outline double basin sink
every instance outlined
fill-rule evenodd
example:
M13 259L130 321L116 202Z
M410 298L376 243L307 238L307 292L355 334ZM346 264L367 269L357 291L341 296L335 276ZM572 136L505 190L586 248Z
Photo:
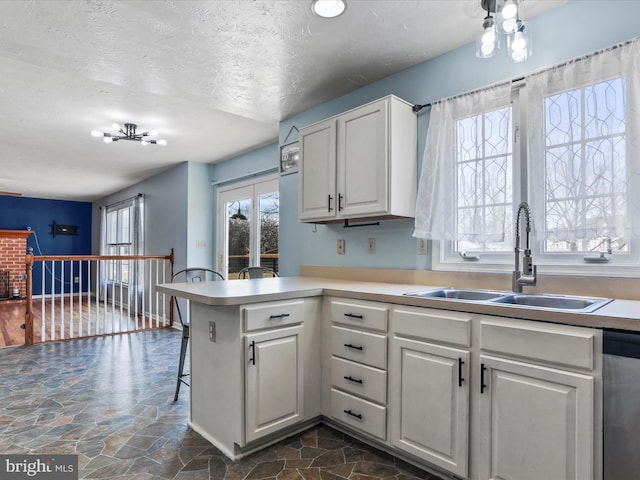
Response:
M558 295L514 293L510 292L474 289L439 288L432 290L404 293L408 296L424 298L436 298L478 303L514 306L527 308L562 311L569 311L585 313L593 312L603 306L612 301L612 299L604 298L570 296Z

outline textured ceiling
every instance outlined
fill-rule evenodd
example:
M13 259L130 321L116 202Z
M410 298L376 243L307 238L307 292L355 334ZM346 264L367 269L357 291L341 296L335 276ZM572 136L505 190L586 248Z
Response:
M1 0L0 5L0 61L3 69L0 84L0 190L36 197L90 201L133 184L182 161L215 162L277 140L278 121L474 40L483 14L477 0L348 0L347 12L335 20L319 19L310 13L310 0L165 0ZM106 145L88 134L93 128L109 132L112 122L134 122L143 130L157 130L168 142L168 147L142 146L132 141ZM564 0L528 1L523 4L524 18L558 5Z

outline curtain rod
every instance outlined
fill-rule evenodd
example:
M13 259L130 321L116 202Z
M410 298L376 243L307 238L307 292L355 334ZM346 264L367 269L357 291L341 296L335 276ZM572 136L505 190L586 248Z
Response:
M246 179L254 177L263 174L274 172L278 170L278 166L273 166L275 167L270 167L265 169L253 172L223 180L213 181L211 183L212 186L216 186L222 184Z
M425 108L429 108L434 105L447 100L451 100L457 98L467 95L477 93L487 89L495 87L509 82L513 84L524 81L528 77L552 70L572 63L581 61L589 58L598 55L623 47L637 41L639 37L634 37L634 38L621 43L606 47L596 51L547 67L536 70L522 77L518 77L508 81L496 83L473 90L449 97L444 98L433 102L420 105L417 104L412 107L414 113L418 113Z
M142 193L138 193L138 194L132 197L127 198L111 204L107 205L103 207L99 207L99 209L106 208L111 208L123 204L131 202L137 198L142 197L145 195Z

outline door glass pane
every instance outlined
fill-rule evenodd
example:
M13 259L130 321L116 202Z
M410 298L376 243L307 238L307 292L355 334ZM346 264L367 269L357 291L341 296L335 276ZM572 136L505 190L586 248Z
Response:
M228 251L227 278L236 278L239 271L243 268L249 265L250 241L251 209L251 198L236 200L226 203L226 209L228 221Z
M259 200L260 245L260 252L259 265L270 268L278 273L278 244L279 222L279 192L273 192L266 194L260 195Z

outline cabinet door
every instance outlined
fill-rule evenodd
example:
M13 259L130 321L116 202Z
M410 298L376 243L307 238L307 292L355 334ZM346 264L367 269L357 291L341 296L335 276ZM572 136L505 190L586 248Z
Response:
M590 480L594 478L594 377L485 356L480 356L481 366L482 393L480 397L480 433L481 441L480 478L496 480Z
M245 403L246 413L246 441L249 442L301 421L303 417L304 382L303 375L303 359L301 350L303 326L299 326L269 331L245 336L246 358L247 358Z
M336 185L336 127L335 118L327 121L315 124L300 131L300 144L302 159L299 174L299 220L323 220L335 218L337 210Z
M469 394L468 377L469 351L451 348L395 337L393 341L393 363L390 375L392 379L391 428L392 445L462 477L467 477L469 421Z
M388 160L388 100L382 100L354 110L338 117L337 124L338 215L346 218L388 212L389 195Z

